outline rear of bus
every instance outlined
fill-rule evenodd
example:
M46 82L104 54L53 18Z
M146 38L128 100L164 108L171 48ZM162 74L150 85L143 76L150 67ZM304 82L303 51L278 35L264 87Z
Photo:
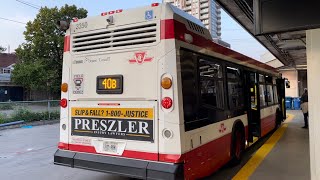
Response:
M55 164L106 172L127 176L146 179L177 179L182 169L181 165L170 162L161 162L161 159L170 159L170 154L181 154L180 135L176 132L175 139L166 145L175 150L169 150L167 155L162 154L165 142L161 136L166 124L163 120L166 116L166 112L171 112L170 119L174 123L169 130L164 134L170 136L174 129L179 132L179 122L174 122L179 116L178 110L173 110L174 105L178 107L177 94L173 94L173 89L177 88L174 40L166 44L161 41L161 19L166 19L169 13L164 13L169 6L156 3L146 7L129 10L117 10L103 13L98 17L87 18L73 21L66 33L64 51L61 105L60 140L59 146L54 158ZM167 62L169 57L173 57L170 66Z

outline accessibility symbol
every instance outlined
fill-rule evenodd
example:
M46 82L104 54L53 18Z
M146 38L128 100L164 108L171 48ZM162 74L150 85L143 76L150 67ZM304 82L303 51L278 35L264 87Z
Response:
M153 10L148 10L150 11L146 11L145 14L145 20L152 20L153 18Z

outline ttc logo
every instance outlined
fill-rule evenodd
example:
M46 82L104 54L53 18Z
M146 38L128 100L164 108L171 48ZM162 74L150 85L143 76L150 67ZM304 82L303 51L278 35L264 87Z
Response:
M220 126L219 132L222 133L224 133L226 130L226 128L223 122Z
M143 64L145 62L151 62L153 59L153 57L146 57L146 52L138 52L136 53L135 54L134 59L130 59L129 62L132 63Z

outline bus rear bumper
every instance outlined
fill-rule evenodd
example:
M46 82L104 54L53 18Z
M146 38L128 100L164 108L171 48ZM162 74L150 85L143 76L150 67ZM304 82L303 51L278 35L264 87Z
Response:
M131 159L109 156L96 155L92 154L82 153L62 150L58 149L54 156L54 164L68 166L74 168L79 168L109 173L115 174L128 177L143 179L158 180L163 179L168 180L172 180L183 179L183 164L173 164L157 162L149 161L144 161L135 159Z

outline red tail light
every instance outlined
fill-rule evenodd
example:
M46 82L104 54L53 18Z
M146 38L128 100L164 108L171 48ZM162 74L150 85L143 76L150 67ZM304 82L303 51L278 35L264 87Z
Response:
M65 36L64 39L64 52L66 52L70 51L70 36Z
M163 108L168 109L170 109L172 106L173 102L171 98L170 97L166 97L162 99L161 103L163 107Z
M100 14L102 15L100 16L105 16L109 13L106 12L104 12Z
M62 108L66 108L68 103L67 100L68 99L63 98L62 100L61 98L60 105Z
M159 3L152 3L151 6L154 7L159 6Z
M109 11L108 14L114 14L116 12L114 11Z
M120 13L124 10L120 9L115 11L117 12L115 13Z

